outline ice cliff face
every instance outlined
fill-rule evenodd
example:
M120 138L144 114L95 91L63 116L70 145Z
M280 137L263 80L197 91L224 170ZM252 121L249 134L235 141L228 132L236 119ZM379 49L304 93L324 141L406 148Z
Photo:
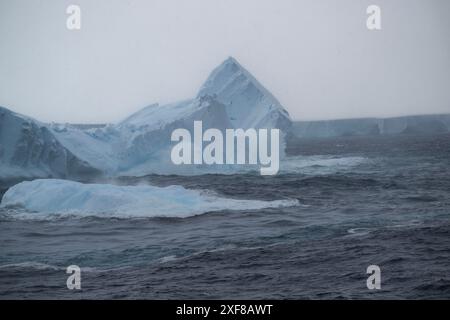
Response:
M0 178L55 177L71 178L97 175L101 173L86 162L78 158L60 143L47 126L32 119L12 112L10 110L0 107Z
M60 142L77 156L93 166L102 170L108 176L127 175L143 175L151 173L168 174L185 174L187 169L191 173L200 173L205 169L172 165L170 155L172 146L171 135L175 129L184 128L193 133L194 121L202 121L203 129L216 128L224 132L228 128L233 128L224 105L209 96L204 96L194 99L166 105L152 105L141 110L116 125L109 125L103 128L84 130L71 126L52 125L50 129Z
M171 135L174 130L180 128L188 129L192 134L194 121L202 121L204 130L215 128L222 130L232 127L225 109L224 105L208 96L161 106L156 104L146 107L117 124L95 129L84 130L71 126L65 126L55 125L50 128L52 132L62 144L77 156L97 168L101 169L107 175L113 176L120 175L143 175L151 173L168 174L183 174L185 168L171 164L170 155L172 146Z
M227 169L202 166L189 167L172 165L170 153L172 147L171 134L175 129L184 128L193 133L193 121L202 121L204 130L215 128L220 130L242 128L279 128L283 140L291 128L291 121L288 114L276 99L246 70L234 58L229 58L213 71L194 99L163 105L154 104L141 110L118 123L99 128L82 129L78 126L65 125L43 124L28 118L16 115L4 109L0 124L0 159L2 163L2 170L14 175L13 170L5 165L17 167L19 171L27 172L33 176L50 176L66 177L89 174L99 170L108 176L127 175L143 175L151 173L168 174L184 174L187 168L191 173L220 172Z
M184 101L164 106L152 106L141 111L122 122L118 125L118 129L122 134L122 146L118 154L119 157L117 170L120 174L137 175L147 174L148 172L166 174L175 173L183 174L184 169L193 169L180 166L172 165L170 155L173 144L171 141L171 135L173 131L179 128L187 129L193 136L193 131L194 121L202 121L203 129L216 128L223 131L227 128L232 127L229 121L225 106L216 100L208 96L204 96L193 100Z

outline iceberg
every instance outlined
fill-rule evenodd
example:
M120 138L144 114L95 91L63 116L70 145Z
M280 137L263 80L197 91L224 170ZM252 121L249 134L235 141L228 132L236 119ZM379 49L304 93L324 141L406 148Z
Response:
M101 173L110 177L124 175L140 176L153 173L160 174L191 174L237 172L242 169L226 166L178 166L171 163L170 151L172 146L171 133L176 129L186 129L192 133L194 121L202 121L204 129L215 128L221 130L242 128L267 129L276 128L280 130L281 146L280 155L284 155L285 139L291 129L291 121L289 115L273 95L233 58L228 58L211 73L195 98L165 105L154 104L144 108L116 124L111 124L98 128L83 128L74 125L44 124L30 118L19 116L6 109L0 109L0 159L1 167L0 176L26 174L31 177L61 177L66 178L92 175ZM17 170L12 169L13 164Z
M203 165L189 166L177 166L171 163L170 151L172 146L171 139L171 133L176 129L186 129L193 135L194 121L202 121L204 131L211 128L219 129L225 135L226 129L248 129L275 128L280 129L282 146L281 155L284 155L285 139L291 128L291 121L288 113L270 92L266 89L246 70L235 60L235 59L230 57L214 70L205 82L194 99L179 102L166 105L155 104L145 108L130 116L115 126L117 132L121 134L120 148L115 153L119 158L114 161L117 165L114 175L144 175L149 173L168 174L188 174L211 173L240 172L242 168L227 166L207 166Z
M108 184L85 184L72 181L56 179L38 179L36 180L22 182L10 188L4 195L0 206L4 208L12 207L25 209L27 213L22 217L35 219L46 218L56 215L61 216L91 216L124 218L135 217L171 217L184 218L211 212L229 210L234 211L295 206L299 204L297 200L279 200L271 201L249 200L240 200L221 197L212 192L186 189L180 186L159 187L146 185L142 186L120 186Z

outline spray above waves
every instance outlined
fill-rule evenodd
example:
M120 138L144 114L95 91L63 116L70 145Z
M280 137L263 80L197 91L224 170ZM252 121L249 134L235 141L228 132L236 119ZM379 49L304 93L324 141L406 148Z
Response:
M272 201L250 200L240 200L221 197L211 192L186 189L180 186L159 187L153 186L121 186L106 184L85 184L71 181L54 179L39 179L32 181L26 181L18 184L9 189L4 195L1 204L2 208L21 208L26 211L17 211L17 218L45 219L51 216L91 216L124 218L141 217L170 217L183 218L207 213L227 210L238 211L295 206L299 204L298 200L278 200Z

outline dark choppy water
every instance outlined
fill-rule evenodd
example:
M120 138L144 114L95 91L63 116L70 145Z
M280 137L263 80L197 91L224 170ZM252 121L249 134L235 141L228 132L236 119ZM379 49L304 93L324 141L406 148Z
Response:
M213 190L225 197L245 199L298 199L302 204L295 207L249 211L209 213L185 219L165 218L63 218L44 220L16 219L12 213L4 210L0 213L0 298L117 298L182 299L337 298L450 298L450 135L414 137L410 136L321 139L298 142L290 147L290 153L296 155L291 172L272 177L250 175L183 177L150 176L142 179L121 179L122 184L136 184L145 181L161 186L179 184L189 188ZM82 291L71 291L66 288L65 267L72 264L82 267ZM382 273L382 290L374 292L366 288L366 267L372 264L380 265Z

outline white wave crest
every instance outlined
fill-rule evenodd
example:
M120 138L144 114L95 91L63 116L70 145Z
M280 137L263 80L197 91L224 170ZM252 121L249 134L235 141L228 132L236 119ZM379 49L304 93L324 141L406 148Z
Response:
M293 157L288 157L282 160L280 164L280 172L288 172L319 175L324 174L330 174L351 169L367 161L367 158L361 157L344 157L322 156L291 156Z
M29 261L25 261L25 262L7 264L3 265L0 265L0 270L6 269L10 270L11 269L25 269L44 270L51 270L55 271L64 270L64 268L56 266L38 262Z

